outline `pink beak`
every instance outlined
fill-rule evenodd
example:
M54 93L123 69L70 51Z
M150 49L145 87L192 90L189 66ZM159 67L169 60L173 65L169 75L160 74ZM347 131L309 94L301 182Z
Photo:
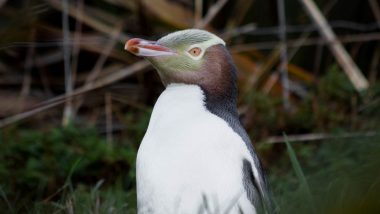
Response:
M128 40L125 45L125 50L126 50L135 55L140 56L146 57L163 56L168 56L176 54L175 51L171 50L171 49L164 46L158 44L154 41L150 41L137 38L133 38L133 39Z

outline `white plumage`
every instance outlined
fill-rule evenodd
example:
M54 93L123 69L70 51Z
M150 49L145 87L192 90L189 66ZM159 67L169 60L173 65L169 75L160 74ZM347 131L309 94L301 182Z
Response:
M242 165L243 159L252 160L244 142L240 136L228 125L226 121L207 110L204 103L205 97L200 87L195 85L175 84L170 84L160 96L154 107L149 126L138 152L137 163L137 190L139 214L181 214L210 213L224 213L237 214L241 212L248 214L256 213L255 209L244 191ZM254 167L254 174L258 173ZM252 166L256 165L251 161Z

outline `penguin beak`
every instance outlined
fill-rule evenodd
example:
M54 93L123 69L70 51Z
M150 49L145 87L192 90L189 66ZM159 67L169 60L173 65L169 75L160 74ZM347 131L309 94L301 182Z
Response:
M177 53L171 49L164 46L160 45L155 41L150 41L137 38L133 38L133 39L128 40L125 45L124 49L137 56L148 57L169 56L174 55Z

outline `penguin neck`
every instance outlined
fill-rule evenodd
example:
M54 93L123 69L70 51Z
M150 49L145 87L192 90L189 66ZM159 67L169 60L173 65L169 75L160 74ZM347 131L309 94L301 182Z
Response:
M206 87L201 87L204 93L205 98L204 99L204 104L208 111L226 120L225 116L227 115L231 116L238 117L237 106L237 90L235 84L231 83L232 84L228 86L224 86L227 88L221 88L220 87L218 91L212 90L208 90L208 88Z
M161 95L156 105L161 109L163 114L170 114L170 118L175 117L179 119L185 117L190 114L196 114L201 111L203 112L206 111L219 117L228 123L231 127L235 127L238 123L240 126L240 122L238 116L236 104L236 95L232 94L225 94L222 96L216 96L198 85L188 84L184 84L172 83L167 86L165 90Z
M181 115L186 115L200 111L204 111L206 110L204 102L205 98L204 93L198 85L185 84L181 83L172 83L168 85L167 84L166 88L160 96L155 105L155 108L158 107L162 109L163 113L173 115L171 116L181 117Z
M227 114L231 116L238 117L237 108L237 85L236 68L233 61L231 56L227 50L224 46L219 45L209 48L209 53L205 61L205 65L203 68L209 76L199 83L200 86L204 92L205 96L205 104L207 109L214 114L225 119L227 119L223 117Z
M192 84L174 83L168 84L165 90L161 95L159 99L159 103L164 103L172 109L178 109L178 110L186 108L188 110L204 109L224 119L222 115L232 115L237 116L236 97L233 93L216 95L211 93L207 90L201 86Z
M223 57L217 57L216 60L208 60L209 64L208 65L209 73L217 74L216 77L207 82L209 84L201 84L201 87L204 93L205 97L204 104L208 111L224 120L236 133L240 135L243 140L247 145L251 144L249 137L247 133L243 127L239 118L237 107L237 93L238 91L236 81L236 68L233 62L232 58L225 48L221 48L217 49L224 53L218 55ZM220 66L216 66L212 64L216 62Z

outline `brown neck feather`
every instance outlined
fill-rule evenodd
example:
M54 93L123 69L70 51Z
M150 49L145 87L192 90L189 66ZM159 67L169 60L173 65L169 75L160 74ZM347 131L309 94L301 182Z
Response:
M236 72L235 66L231 56L227 50L223 45L219 45L211 47L207 50L205 63L203 67L205 76L203 80L199 84L204 91L206 96L206 104L207 108L211 111L226 111L233 114L237 116L236 100L237 100Z

